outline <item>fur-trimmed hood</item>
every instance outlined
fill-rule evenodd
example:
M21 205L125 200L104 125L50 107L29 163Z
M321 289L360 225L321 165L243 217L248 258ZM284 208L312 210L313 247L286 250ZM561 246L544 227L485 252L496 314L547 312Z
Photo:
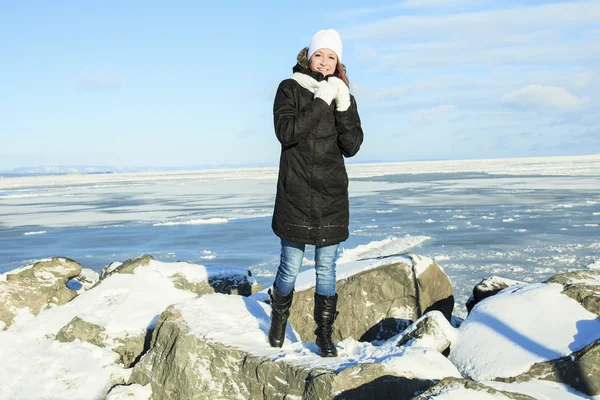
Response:
M308 47L304 47L306 48L301 49L297 56L297 64L293 67L293 72L298 72L303 73L312 77L318 81L326 80L325 78L321 73L310 70L308 62ZM345 72L346 68L344 64L341 65Z

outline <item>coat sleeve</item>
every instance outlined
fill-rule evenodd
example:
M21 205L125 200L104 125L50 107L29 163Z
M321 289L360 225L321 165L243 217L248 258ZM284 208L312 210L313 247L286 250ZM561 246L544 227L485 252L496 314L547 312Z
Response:
M340 112L336 112L336 129L338 132L338 145L342 153L346 157L352 157L358 152L363 141L363 133L355 99L352 95L351 97L351 104L347 111Z
M317 98L305 106L302 110L298 111L297 106L297 101L295 97L297 90L293 85L297 85L294 81L286 80L281 82L276 93L273 110L274 116L274 123L276 136L284 148L288 148L297 145L317 124L322 117L330 108L324 100Z

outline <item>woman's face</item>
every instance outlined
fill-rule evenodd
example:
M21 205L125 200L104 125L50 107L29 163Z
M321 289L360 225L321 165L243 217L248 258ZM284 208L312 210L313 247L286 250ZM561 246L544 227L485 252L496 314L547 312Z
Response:
M322 48L317 50L313 53L311 57L309 66L312 71L319 72L326 76L334 73L338 62L336 53L332 50L327 48Z

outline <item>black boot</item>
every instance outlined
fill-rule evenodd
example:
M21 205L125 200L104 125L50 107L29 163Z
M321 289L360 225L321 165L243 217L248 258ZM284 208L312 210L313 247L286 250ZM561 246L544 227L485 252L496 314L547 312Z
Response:
M315 293L315 298L314 317L317 327L315 331L316 339L316 343L321 357L337 357L337 350L332 339L332 332L333 324L338 314L336 311L337 301L337 293L333 296L325 296Z
M292 303L293 291L286 296L281 295L273 284L273 288L268 291L270 296L272 309L271 314L270 326L268 336L269 342L271 347L282 347L284 341L286 325L289 315L289 311Z

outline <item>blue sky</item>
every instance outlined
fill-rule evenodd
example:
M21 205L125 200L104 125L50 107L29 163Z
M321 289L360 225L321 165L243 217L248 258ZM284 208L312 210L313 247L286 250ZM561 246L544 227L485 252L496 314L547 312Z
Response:
M251 164L278 165L279 149L272 127L272 101L279 81L290 76L298 50L307 45L315 30L337 28L344 40L344 57L365 130L365 142L354 162L518 157L591 154L600 153L600 1L564 1L412 0L389 2L327 1L282 2L278 1L163 2L111 1L39 1L5 2L0 13L0 89L0 170L39 165L90 165L184 167L209 164Z

